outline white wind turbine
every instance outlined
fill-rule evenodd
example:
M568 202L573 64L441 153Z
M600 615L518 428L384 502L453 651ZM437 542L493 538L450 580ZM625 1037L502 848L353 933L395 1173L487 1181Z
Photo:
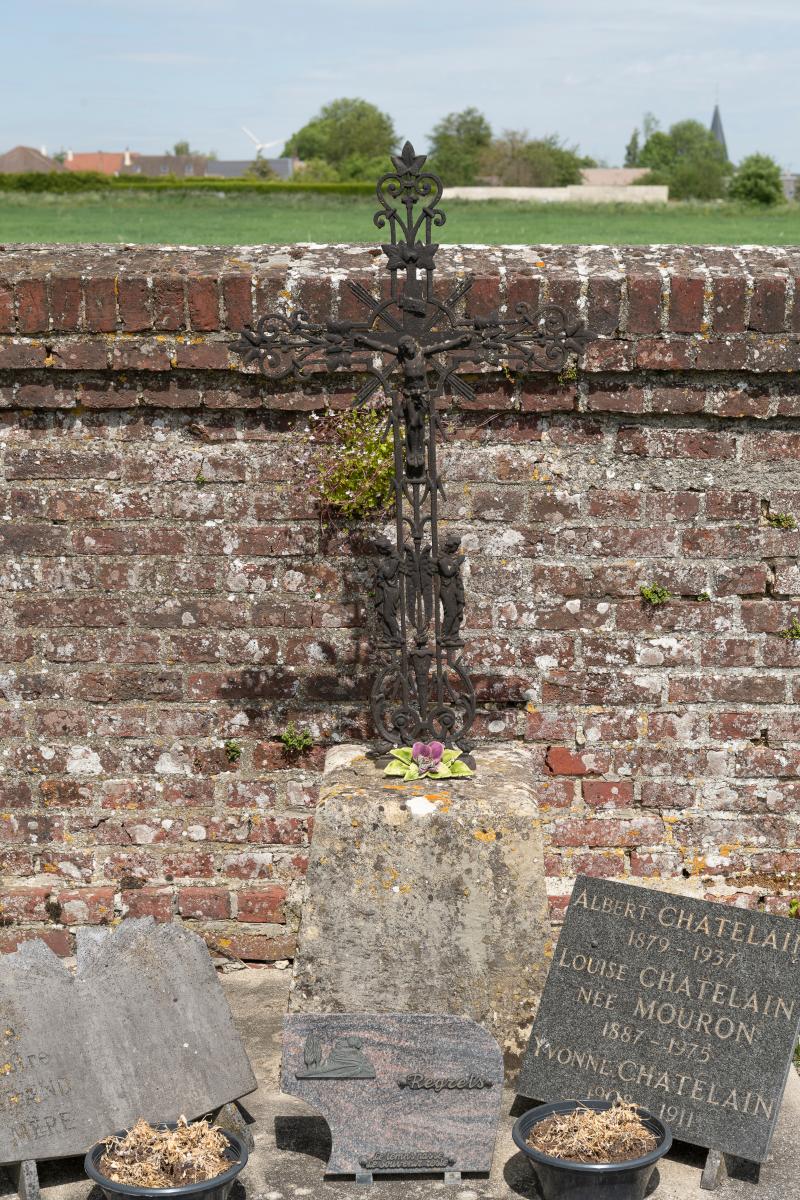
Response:
M247 127L241 126L243 131L254 143L256 150L256 155L260 156L263 151L280 144L283 139L279 139L268 142L261 142Z

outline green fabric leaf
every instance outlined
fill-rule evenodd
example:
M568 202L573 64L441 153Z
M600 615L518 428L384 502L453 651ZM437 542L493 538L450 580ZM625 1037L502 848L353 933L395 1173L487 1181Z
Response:
M440 764L440 766L428 773L428 777L432 779L446 779L451 777L451 771L449 765Z
M409 747L402 747L400 748L392 748L389 752L392 757L407 765L410 765L412 761L412 749Z
M450 764L450 774L454 777L466 777L471 776L475 773L465 763L457 761Z
M385 776L404 776L408 768L405 764L397 760L393 760L386 767L383 772Z
M405 772L404 777L404 781L412 781L420 778L420 773L416 764L412 763Z
M442 762L445 764L451 763L459 759L462 754L462 750L457 748L445 750L442 757Z

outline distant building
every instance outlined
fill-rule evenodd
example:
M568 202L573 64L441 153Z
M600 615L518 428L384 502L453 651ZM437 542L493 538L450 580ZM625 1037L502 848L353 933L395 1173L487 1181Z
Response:
M728 152L718 103L715 104L710 129L711 133L722 148L726 161L728 160Z
M221 160L192 155L170 155L154 156L129 153L126 160L114 173L121 175L141 175L152 177L175 176L181 178L214 178L227 179L244 177L253 164L253 160ZM279 178L288 180L292 176L294 163L291 158L277 158L265 160Z
M598 167L596 168L585 168L581 170L582 184L586 186L619 187L628 187L649 173L649 168L641 167L630 167L616 168Z
M253 165L253 160L208 160L206 172L206 177L231 178L245 177ZM292 178L294 169L294 160L289 157L263 159L279 179L288 180Z
M17 146L0 156L0 173L4 174L60 172L64 169L61 164L50 158L44 152L44 148L40 151L33 148L22 146Z
M206 167L209 161L206 156L196 155L147 155L131 154L129 163L123 163L117 172L120 176L133 175L142 175L150 177L173 176L180 178L203 177L206 173Z
M783 172L781 178L781 180L784 196L787 201L793 201L799 198L800 192L798 185L800 179L799 175L788 172Z
M119 174L123 165L130 165L138 156L128 150L120 152L75 153L68 149L64 163L65 169L72 171L91 171L111 176Z

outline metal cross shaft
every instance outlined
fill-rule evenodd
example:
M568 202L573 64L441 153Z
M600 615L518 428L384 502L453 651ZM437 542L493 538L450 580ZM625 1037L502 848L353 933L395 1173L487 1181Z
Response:
M381 300L356 281L348 285L365 309L364 321L313 321L305 311L265 314L235 344L245 362L257 362L268 378L308 380L320 370L362 373L368 377L354 398L355 406L383 397L394 441L395 540L377 536L375 606L380 667L372 688L371 711L377 733L388 746L435 739L467 749L467 736L475 715L475 691L461 657L464 592L459 535L449 529L440 537L438 507L444 492L437 466L438 401L447 389L466 400L475 396L468 382L458 374L459 366L484 364L512 367L518 371L560 371L571 353L581 353L591 337L583 322L551 303L534 310L525 302L516 303L513 315L468 317L458 309L473 280L463 279L442 299L433 290L437 245L431 235L447 219L439 204L443 188L439 176L423 169L426 159L407 142L400 155L392 156L393 169L378 180L375 225L390 235L382 247L390 277L389 297Z

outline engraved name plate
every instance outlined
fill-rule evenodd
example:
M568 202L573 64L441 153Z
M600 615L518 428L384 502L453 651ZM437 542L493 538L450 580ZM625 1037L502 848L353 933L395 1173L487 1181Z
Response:
M282 1090L303 1099L326 1118L331 1130L332 1144L327 1174L469 1172L486 1173L490 1171L502 1093L503 1067L499 1046L484 1029L468 1018L439 1014L358 1014L293 1014L284 1019Z
M545 1101L567 1098L629 1098L667 1121L678 1139L757 1161L764 1161L775 1125L800 1023L800 921L692 899L655 890L580 876L575 885L517 1084L519 1094Z

